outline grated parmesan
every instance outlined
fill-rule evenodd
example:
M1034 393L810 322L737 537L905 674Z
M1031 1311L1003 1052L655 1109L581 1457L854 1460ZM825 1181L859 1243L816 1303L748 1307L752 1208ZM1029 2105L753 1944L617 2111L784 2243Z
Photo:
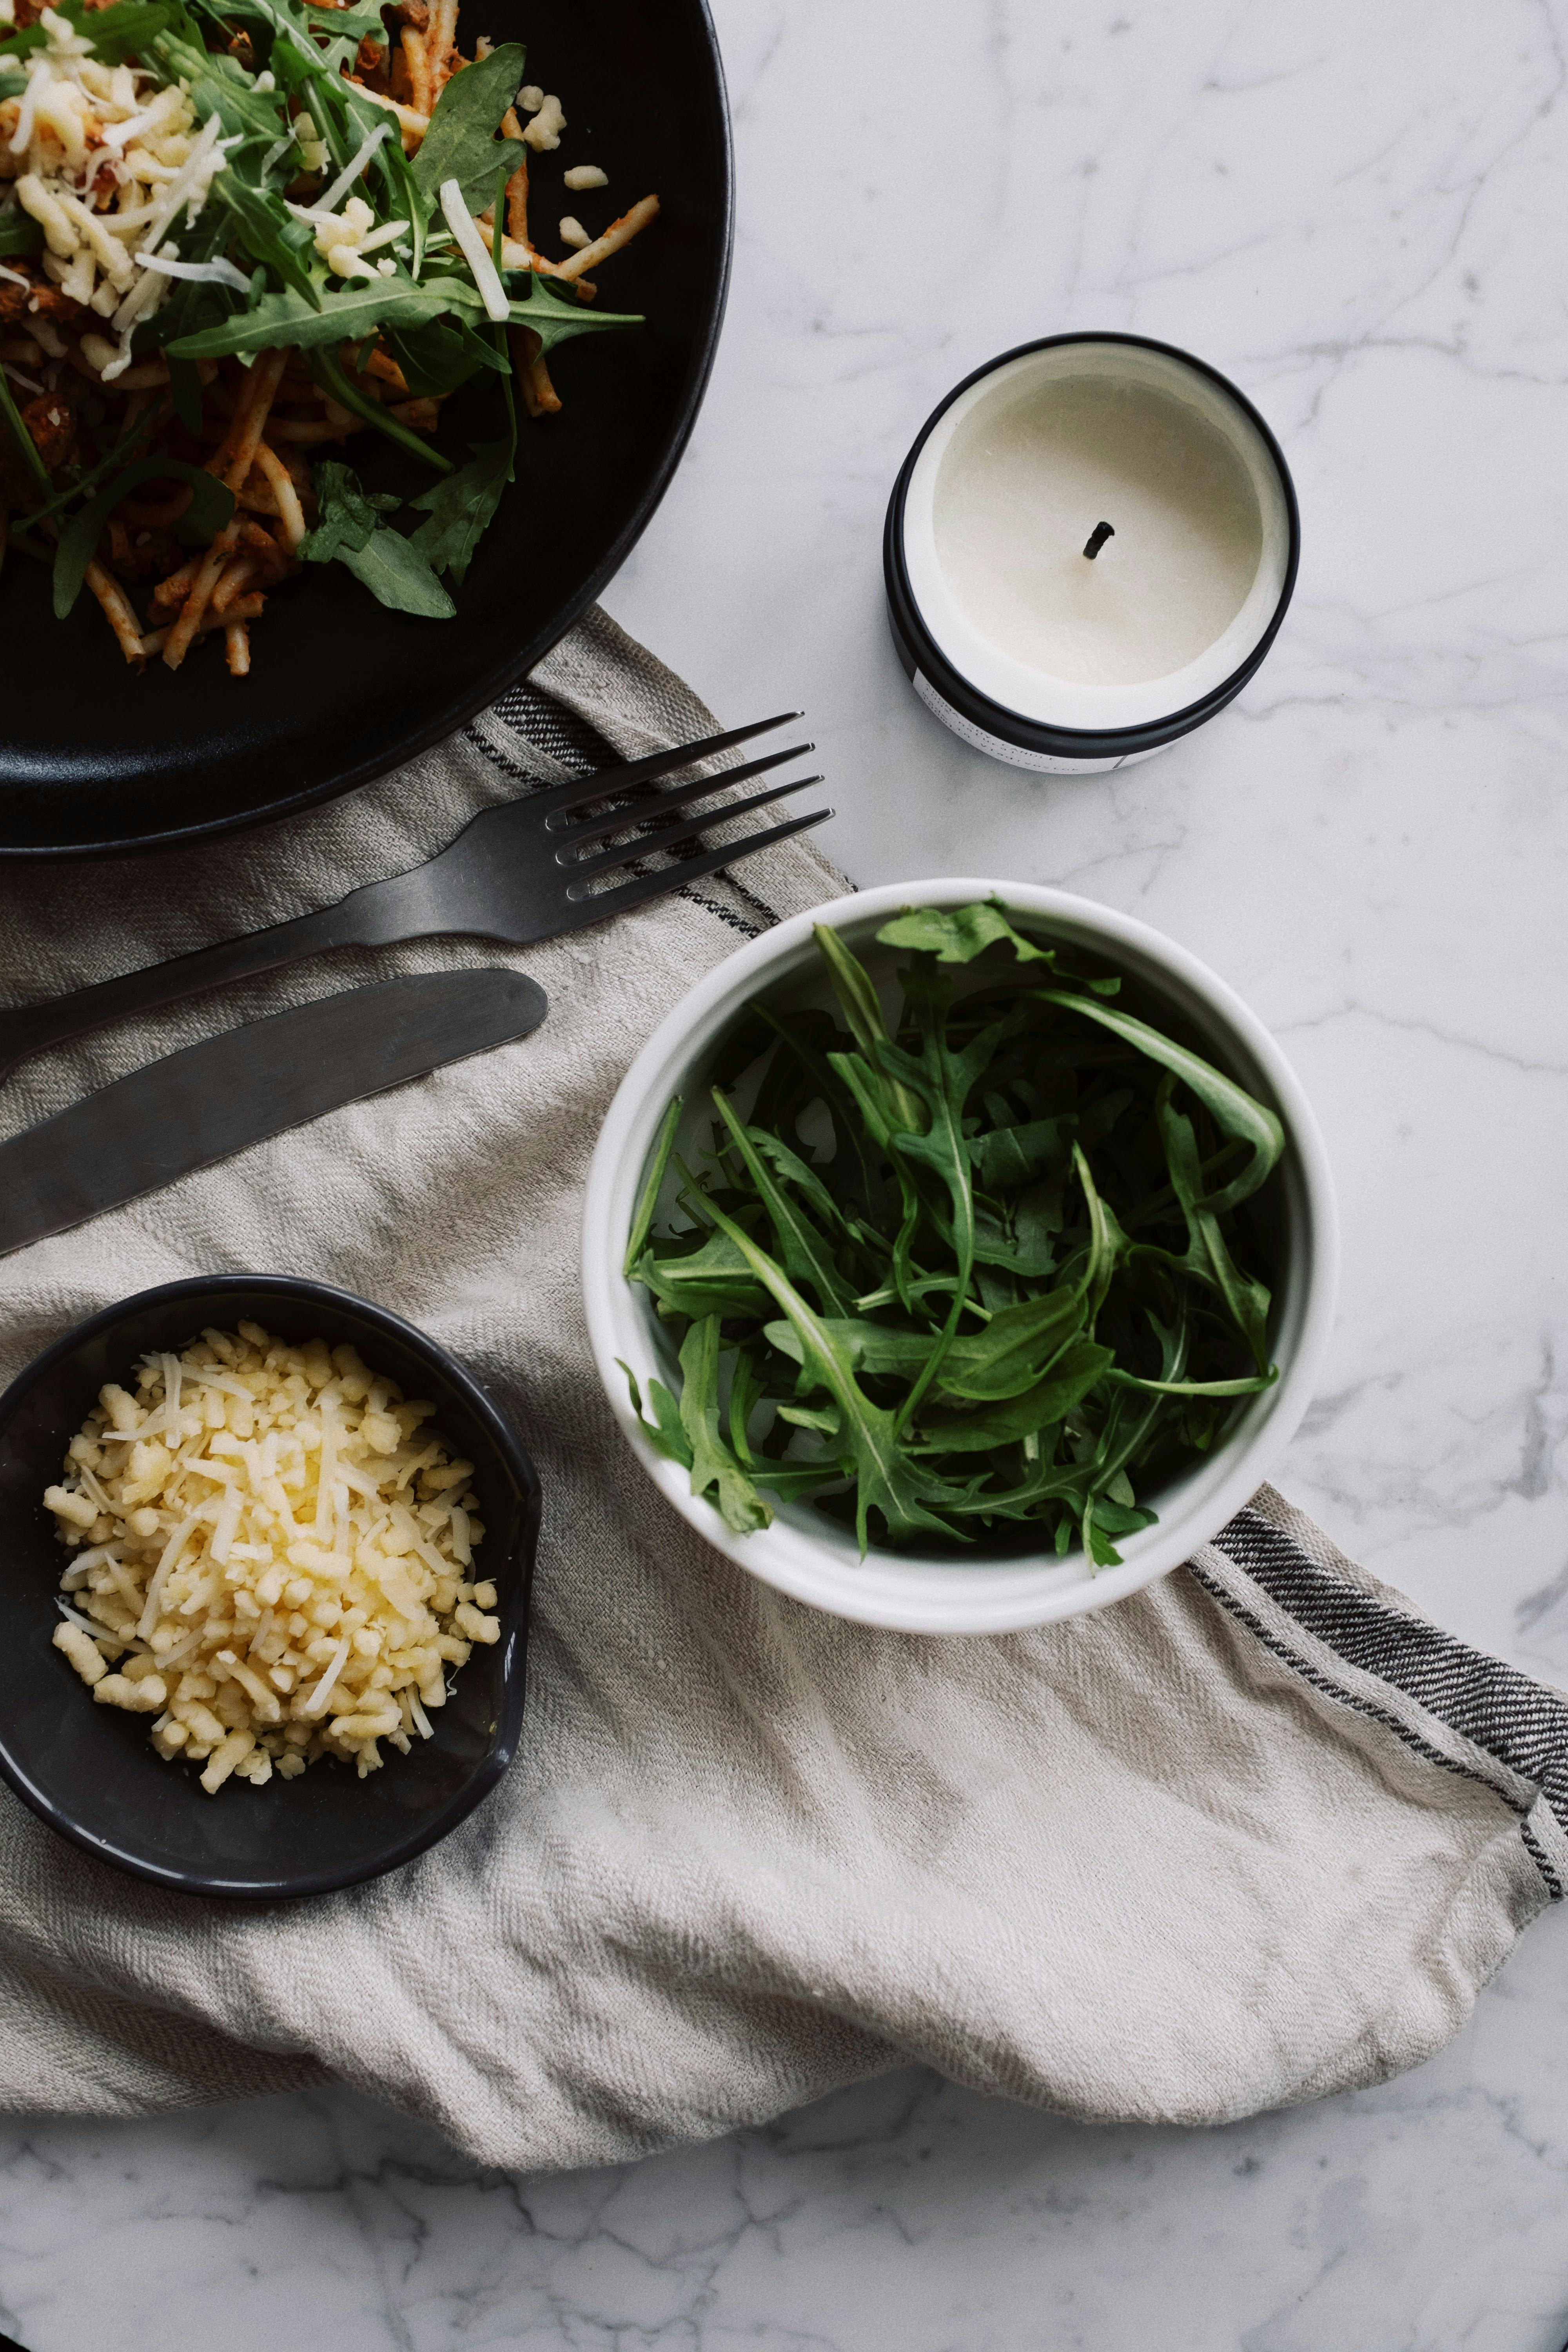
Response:
M522 138L538 153L559 148L561 132L568 127L559 98L552 94L544 94L537 110L531 110L531 118L523 128ZM522 95L525 100L529 93L524 91Z
M29 60L26 91L0 105L0 178L15 181L15 200L44 230L41 269L67 296L113 321L120 348L99 373L108 381L130 365L132 328L159 306L174 274L187 274L193 264L168 269L176 249L163 240L183 211L186 226L195 225L233 140L221 141L216 114L198 131L189 94L181 87L164 88L143 101L130 67L107 65L92 54L92 43L51 8L39 16L47 45Z
M488 316L496 322L504 324L510 316L509 300L494 264L488 239L469 214L458 180L452 177L440 183L439 205L454 236L468 262Z
M233 1774L261 1786L274 1774L293 1778L323 1755L354 1761L361 1778L382 1764L382 1739L405 1753L447 1698L446 1674L500 1634L494 1584L473 1579L472 1552L483 1536L468 1464L425 1424L434 1410L366 1369L352 1348L288 1344L247 1322L234 1333L210 1329L182 1352L144 1359L134 1392L111 1382L69 1448L63 1479L43 1496L73 1558L63 1573L55 1643L101 1703L152 1716L151 1740L160 1756L204 1761L200 1785L211 1795Z

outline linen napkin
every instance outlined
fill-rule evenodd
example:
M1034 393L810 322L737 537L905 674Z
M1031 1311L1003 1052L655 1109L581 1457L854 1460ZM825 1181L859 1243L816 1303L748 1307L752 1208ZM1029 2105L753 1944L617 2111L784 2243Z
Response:
M970 2084L1084 2117L1214 2122L1383 2078L1441 2047L1531 1917L1568 1883L1568 1701L1428 1624L1268 1488L1182 1570L1102 1612L1022 1635L941 1642L848 1625L774 1594L708 1547L663 1502L624 1444L595 1381L578 1299L578 1224L584 1171L602 1114L630 1056L695 977L747 936L843 886L800 840L622 920L514 957L468 940L328 959L26 1066L4 1099L16 1128L158 1051L362 977L502 959L537 975L552 1006L536 1035L321 1121L0 1265L0 1372L8 1378L70 1322L139 1287L208 1269L300 1270L374 1297L436 1333L495 1390L539 1465L546 1500L521 1759L491 1798L446 1843L382 1882L311 1902L252 1909L156 1892L66 1846L0 1790L0 2105L14 2111L137 2114L337 2076L426 2118L480 2161L534 2169L615 2159L763 2119L851 2079L918 2058ZM594 613L515 695L393 779L271 831L150 862L0 875L0 986L20 1000L314 907L434 851L477 809L585 761L698 738L715 724L681 682Z

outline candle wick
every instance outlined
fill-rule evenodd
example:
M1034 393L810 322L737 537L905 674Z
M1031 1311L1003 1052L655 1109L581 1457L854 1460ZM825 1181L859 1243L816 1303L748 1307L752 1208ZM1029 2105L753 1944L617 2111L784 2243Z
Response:
M1083 549L1083 555L1089 560L1095 559L1108 540L1114 535L1113 528L1109 522L1102 520L1096 525Z

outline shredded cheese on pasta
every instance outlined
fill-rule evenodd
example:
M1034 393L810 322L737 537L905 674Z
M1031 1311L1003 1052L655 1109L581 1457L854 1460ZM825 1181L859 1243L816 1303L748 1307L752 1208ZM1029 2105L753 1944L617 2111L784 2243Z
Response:
M119 349L100 372L110 380L130 364L132 330L155 310L167 291L174 249L164 235L180 223L194 224L226 159L216 116L198 130L190 98L174 84L147 95L137 86L152 78L129 65L109 66L91 55L91 43L53 10L46 9L39 19L47 42L30 60L26 91L0 106L0 180L14 180L16 201L44 230L43 270L67 296L112 321L120 335Z

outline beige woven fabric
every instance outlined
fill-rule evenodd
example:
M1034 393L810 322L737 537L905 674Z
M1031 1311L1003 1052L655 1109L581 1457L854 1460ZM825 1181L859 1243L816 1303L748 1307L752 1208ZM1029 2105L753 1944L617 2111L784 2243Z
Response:
M720 882L514 960L546 985L552 1011L536 1035L330 1118L0 1265L0 1371L8 1377L70 1322L134 1288L212 1268L297 1269L384 1300L465 1356L499 1395L541 1467L546 1501L523 1751L501 1789L446 1843L384 1882L305 1905L253 1909L161 1895L66 1847L0 1790L0 2107L125 2115L337 2075L432 2121L481 2160L535 2168L619 2158L757 2118L913 2056L968 2083L1081 2116L1212 2121L1380 2077L1438 2048L1532 1914L1568 1879L1568 1842L1542 1790L1568 1754L1563 1702L1434 1633L1268 1492L1187 1570L1105 1612L1032 1634L942 1643L845 1625L773 1594L702 1544L661 1502L616 1433L592 1369L578 1297L578 1224L584 1171L602 1114L633 1052L695 977L760 925L841 887L814 851L796 842ZM0 877L0 983L20 997L63 987L319 904L439 846L474 809L556 771L500 712L375 788L247 841L141 864ZM353 979L500 956L470 941L332 960L98 1040L33 1067L8 1098L19 1126L159 1050ZM698 736L712 722L680 683L595 614L543 665L534 682L627 752Z

